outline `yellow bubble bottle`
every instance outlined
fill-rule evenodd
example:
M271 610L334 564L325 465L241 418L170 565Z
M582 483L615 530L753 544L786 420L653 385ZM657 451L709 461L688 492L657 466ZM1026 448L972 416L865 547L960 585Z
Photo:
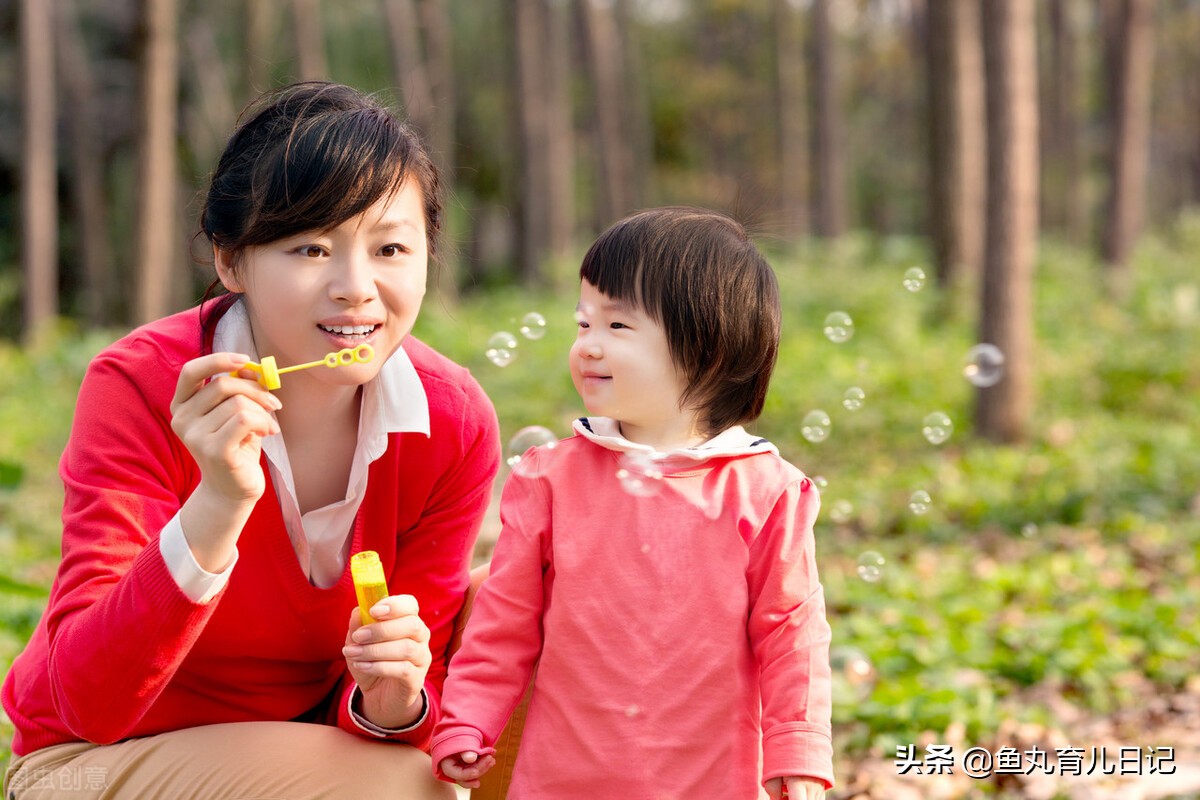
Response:
M389 596L386 580L381 562L376 552L368 550L357 553L352 556L350 562L351 571L363 624L366 625L375 622L369 612L374 605Z

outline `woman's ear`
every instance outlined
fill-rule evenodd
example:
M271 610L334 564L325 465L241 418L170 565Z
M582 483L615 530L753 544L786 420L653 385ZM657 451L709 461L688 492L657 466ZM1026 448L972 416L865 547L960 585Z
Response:
M213 247L214 263L217 275L223 286L231 293L239 293L243 291L241 283L232 267L229 254L220 247L214 243Z

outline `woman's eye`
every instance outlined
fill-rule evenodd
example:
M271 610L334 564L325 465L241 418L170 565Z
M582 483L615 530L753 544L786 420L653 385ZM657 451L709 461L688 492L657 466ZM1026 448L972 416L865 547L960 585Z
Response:
M406 250L402 245L396 244L388 244L380 248L380 256L387 258L394 258L406 252Z
M301 248L300 252L305 256L311 258L319 258L324 254L324 250L320 246L314 245L308 245Z

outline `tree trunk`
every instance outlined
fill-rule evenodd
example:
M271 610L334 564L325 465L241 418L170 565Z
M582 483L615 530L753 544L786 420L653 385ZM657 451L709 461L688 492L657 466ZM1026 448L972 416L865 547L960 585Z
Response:
M1005 355L1005 378L995 385L977 390L975 416L977 434L992 440L1010 442L1023 438L1032 408L1033 344L1032 284L1037 242L1038 172L1035 0L983 0L983 20L988 132L987 220L980 331L980 341L996 345Z
M633 156L628 137L622 129L624 99L621 55L622 49L611 5L605 0L577 0L584 35L587 68L593 92L593 108L596 140L599 157L598 179L600 204L598 217L602 226L606 227L635 208L636 202L633 197Z
M929 0L926 42L930 133L930 173L931 195L929 225L933 244L935 273L940 287L951 289L958 285L964 272L978 274L982 261L986 178L983 75L978 10L976 4L957 0Z
M625 135L630 152L630 172L628 194L631 207L643 207L651 193L653 169L653 132L649 117L650 101L648 94L648 81L645 76L639 38L636 33L633 6L641 0L615 0L614 9L618 40L621 48L620 70L624 84L625 99L623 103ZM551 0L552 7L561 7L561 0Z
M813 74L816 117L814 131L816 231L819 236L833 238L843 235L847 227L845 169L844 109L841 95L837 35L830 22L830 7L832 0L813 0L811 11L811 38L813 57Z
M1116 58L1118 73L1115 88L1111 153L1112 175L1102 249L1102 255L1109 272L1109 279L1120 292L1127 288L1130 268L1129 258L1143 221L1150 128L1150 108L1153 55L1153 5L1151 0L1122 0L1120 5L1119 48Z
M137 284L135 320L139 325L161 317L171 310L171 284L180 254L176 245L177 190L176 123L178 89L177 0L141 0L140 35L140 111L138 137L139 175L137 250Z
M22 135L21 198L22 269L24 282L23 301L23 338L29 343L52 321L58 311L56 135L54 55L54 4L49 0L22 0L20 8Z
M772 21L775 29L776 71L776 100L778 145L778 211L781 229L785 236L793 239L807 236L809 229L808 186L809 181L806 99L804 88L803 39L799 16L788 0L772 0Z
M185 37L190 68L188 72L195 82L195 95L188 107L186 132L200 173L204 174L215 165L237 118L237 112L218 45L217 34L207 20L199 18L190 21Z
M68 113L63 114L68 139L71 164L71 196L77 226L78 252L83 279L81 308L88 325L99 327L111 322L109 296L112 280L112 250L109 242L104 177L105 159L102 146L95 135L98 117L95 101L98 91L84 40L78 24L77 11L68 4L61 4L57 12L59 65Z
M245 13L245 49L244 54L246 67L245 76L246 83L243 93L243 104L252 100L270 89L273 85L272 69L276 26L276 4L271 0L246 0Z
M296 47L296 67L297 75L300 80L328 80L329 74L323 33L324 29L321 19L321 0L292 0L293 22Z
M548 149L546 154L547 164L547 247L549 257L555 261L566 259L573 243L575 219L575 143L571 89L570 9L556 0L548 0L545 11L547 24L546 43L547 96L546 100Z
M426 69L432 106L430 120L429 142L441 168L447 185L452 185L455 167L455 114L456 104L452 40L452 28L449 15L448 0L420 0L419 13L426 35Z
M399 96L402 100L408 120L418 129L426 140L430 140L433 128L431 91L426 63L422 54L420 28L414 0L384 0L384 8L393 57L394 83Z
M1045 178L1044 203L1048 222L1061 229L1069 241L1080 245L1085 241L1087 222L1082 154L1078 81L1078 37L1074 20L1076 6L1074 0L1049 0L1050 53L1048 74L1048 96L1043 169Z
M521 174L519 183L520 203L520 223L518 241L518 274L525 285L536 285L544 282L543 266L549 247L549 208L547 191L550 183L547 155L550 145L548 98L548 72L544 55L547 9L543 0L512 0L512 15L514 37L516 104Z

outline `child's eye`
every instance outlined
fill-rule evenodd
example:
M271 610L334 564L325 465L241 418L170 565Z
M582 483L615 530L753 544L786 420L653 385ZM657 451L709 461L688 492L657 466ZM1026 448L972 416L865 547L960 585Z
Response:
M629 327L625 323L619 322L613 322L610 324L610 328L615 329L624 329Z
M393 243L382 246L379 251L379 255L385 258L394 258L408 252L407 248L399 244Z
M578 327L582 329L586 329L590 327L588 322L582 319L578 319Z

